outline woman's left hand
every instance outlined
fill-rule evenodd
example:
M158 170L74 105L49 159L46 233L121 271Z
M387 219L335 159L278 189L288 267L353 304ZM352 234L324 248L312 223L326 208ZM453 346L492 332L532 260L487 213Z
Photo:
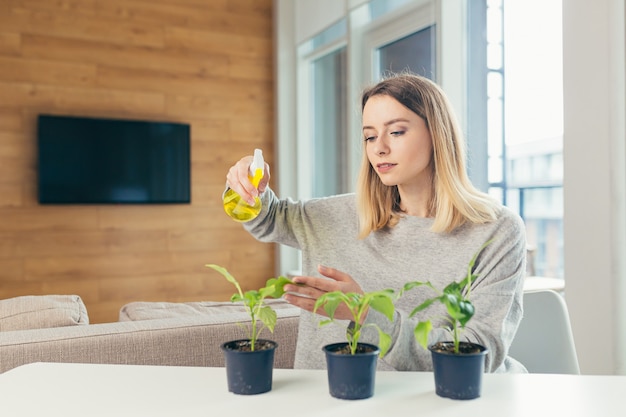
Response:
M316 301L319 297L325 293L336 291L340 291L346 293L363 293L363 291L357 282L348 274L332 268L319 265L318 270L325 278L306 276L297 276L292 279L295 284L287 284L284 288L286 292L284 299L293 305L312 312ZM335 311L335 319L341 319L351 320L354 318L345 305L341 304ZM325 315L324 309L319 309L316 313Z

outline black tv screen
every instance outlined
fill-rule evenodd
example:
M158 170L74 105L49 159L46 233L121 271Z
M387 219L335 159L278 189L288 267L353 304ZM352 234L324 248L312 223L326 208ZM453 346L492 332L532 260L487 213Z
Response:
M43 204L165 204L190 202L190 125L181 123L110 119L52 115L39 115L37 132L38 144L38 190L39 202Z

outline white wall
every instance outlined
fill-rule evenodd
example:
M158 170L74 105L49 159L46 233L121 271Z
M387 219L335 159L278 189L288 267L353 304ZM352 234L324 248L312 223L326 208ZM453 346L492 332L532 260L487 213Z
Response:
M624 11L624 0L563 0L564 84L564 235L566 298L569 308L582 374L625 374L626 336L626 313L623 306L626 296L624 259L626 255L624 218L626 214L624 199L626 188L624 137L625 126Z

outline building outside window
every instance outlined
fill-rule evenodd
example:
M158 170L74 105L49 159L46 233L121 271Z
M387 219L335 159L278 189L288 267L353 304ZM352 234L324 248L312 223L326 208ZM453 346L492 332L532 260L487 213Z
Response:
M530 254L529 274L563 278L563 121L561 0L529 0L522 2L507 0L488 0L486 12L487 42L487 92L489 183L489 192L521 215L525 222Z

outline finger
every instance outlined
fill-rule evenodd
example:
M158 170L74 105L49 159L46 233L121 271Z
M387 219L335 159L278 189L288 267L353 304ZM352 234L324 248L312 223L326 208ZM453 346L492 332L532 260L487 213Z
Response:
M315 306L316 300L308 297L304 297L293 294L286 294L284 297L285 300L291 304L304 310L320 315L328 317L328 315L323 308L319 308L315 310ZM350 319L351 317L350 313L346 312L342 313L344 306L339 306L335 312L334 316L339 319L343 318L346 319Z
M227 176L227 187L226 191L233 190L237 194L245 201L249 203L254 201L254 197L249 194L245 189L243 185L237 180L235 176L229 173Z
M328 279L334 281L336 285L335 289L342 291L346 293L350 292L359 293L363 293L363 291L359 284L353 279L351 275L333 268L327 267L323 265L319 265L318 269L322 275L323 275Z
M254 199L259 193L250 181L248 173L249 173L249 166L252 160L252 156L246 156L241 159L233 166L229 170L226 178L228 187L240 195L243 199L249 203L254 204Z
M252 157L248 156L242 158L233 165L228 171L227 176L228 185L235 189L241 184L245 182L250 182L248 176L248 169Z
M323 275L336 281L341 282L351 282L353 281L352 277L348 274L333 268L322 265L318 265L318 271Z
M236 164L237 176L246 193L253 197L257 197L258 192L250 180L250 166L254 157L251 156L244 157Z
M285 293L290 293L301 297L305 297L315 299L322 295L325 292L314 286L302 284L303 283L297 283L293 284L288 284L284 286Z
M271 177L270 172L270 167L268 163L265 163L265 171L263 177L259 183L258 189L259 193L263 193L265 190L268 184Z
M284 299L291 304L302 309L312 312L315 304L315 299L300 296L293 294L285 294Z
M293 282L300 285L296 288L294 292L314 297L318 297L322 293L335 291L340 289L337 283L334 279L305 276L297 276L293 278Z

